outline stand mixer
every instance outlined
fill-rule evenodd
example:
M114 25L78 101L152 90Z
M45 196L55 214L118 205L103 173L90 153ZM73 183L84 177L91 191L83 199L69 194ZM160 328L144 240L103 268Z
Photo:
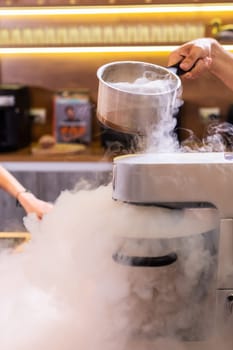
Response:
M183 212L184 216L192 214L197 211L200 216L201 220L205 221L205 217L211 215L213 222L207 233L208 237L205 242L210 258L210 269L200 273L200 279L193 294L197 294L202 283L205 279L205 286L202 292L203 298L203 306L201 296L198 300L201 306L198 314L191 315L200 319L190 321L190 337L187 331L182 339L189 342L189 348L201 349L200 342L206 349L206 343L221 330L222 334L233 326L233 187L232 183L233 175L233 155L229 153L191 153L175 152L173 153L142 153L116 157L113 163L113 199L135 205L163 208ZM103 99L103 88L101 88L98 99L100 118L101 122L119 130L137 132L137 130L145 130L141 108L135 119L126 106L126 102L129 97L138 99L143 98L146 103L146 109L147 113L155 107L154 103L148 106L152 98L150 93L147 97L127 92L122 105L119 98L110 113L108 108L105 108L108 101ZM175 264L177 251L179 251L178 245L171 254L156 257L131 255L126 252L120 252L114 255L114 259L117 263L128 266L134 269L139 268L153 268ZM171 112L176 102L176 89L180 91L180 83L172 76L176 84L172 91L165 92L168 103L165 117L171 118ZM153 121L154 116L163 115L164 111L164 105L158 104L156 114L150 115L149 124ZM107 90L104 95L108 98L108 92L113 100L114 94L120 95L111 86L107 86ZM191 309L195 307L188 299L192 293L183 301ZM107 66L107 71L105 75L105 68L100 70L102 76L108 81L107 74L110 66ZM191 234L195 236L195 227L191 227L193 221L190 221ZM202 329L208 321L208 331L202 333ZM119 63L116 63L117 68L111 67L111 74L117 71ZM197 332L193 334L192 330L198 323ZM182 236L189 237L189 232L182 232ZM127 61L127 72L131 66ZM197 227L197 238L201 233ZM125 118L120 105L125 111ZM184 258L180 264L186 263ZM229 342L233 342L232 334ZM104 118L102 111L106 112ZM121 74L120 81L124 78ZM210 298L205 297L210 293ZM105 81L101 81L102 86ZM145 232L147 227L145 222Z
M219 233L220 233L218 262L218 273L216 287L216 302L214 315L210 316L215 318L215 330L220 328L224 324L231 324L233 327L233 208L232 204L233 192L232 180L233 176L233 156L226 153L181 153L163 154L152 154L130 155L118 157L114 159L113 175L113 199L137 205L150 206L156 206L174 209L191 208L191 210L199 209L200 211L206 208L215 208L218 212L220 223Z

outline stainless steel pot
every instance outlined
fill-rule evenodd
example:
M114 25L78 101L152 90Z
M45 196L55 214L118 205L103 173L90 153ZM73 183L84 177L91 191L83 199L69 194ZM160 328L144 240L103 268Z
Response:
M173 72L178 68L166 68L156 65L144 62L136 61L117 61L101 66L96 73L99 80L99 84L97 108L97 116L101 123L110 128L123 132L141 134L146 134L148 130L162 118L169 117L173 114L176 108L180 105L181 85L181 79ZM142 81L148 83L143 86Z

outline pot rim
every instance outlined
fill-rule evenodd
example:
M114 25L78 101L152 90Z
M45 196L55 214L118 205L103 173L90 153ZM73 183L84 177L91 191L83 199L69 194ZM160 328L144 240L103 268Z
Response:
M168 69L162 66L147 62L141 61L135 61L128 60L124 61L115 61L105 64L98 68L97 73L97 77L101 83L102 83L113 90L118 91L122 93L132 95L159 96L159 95L171 93L178 90L181 86L181 79L174 73ZM172 88L163 92L145 92L145 93L134 91L136 92L132 92L115 87L110 83L104 80L103 78L103 74L105 70L109 67L116 65L120 65L122 64L140 64L149 66L163 70L166 73L171 76L176 80L177 84Z

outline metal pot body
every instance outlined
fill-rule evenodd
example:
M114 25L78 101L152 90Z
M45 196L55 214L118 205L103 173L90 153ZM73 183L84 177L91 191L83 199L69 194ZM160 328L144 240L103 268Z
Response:
M118 249L113 256L113 260L118 264L120 269L127 269L130 290L126 304L130 321L132 338L155 340L159 337L173 337L177 339L188 341L202 341L208 338L214 331L216 312L216 300L217 278L219 235L219 223L217 210L213 208L203 209L186 209L193 212L195 217L206 217L210 224L210 217L212 221L208 231L202 233L197 230L194 234L195 227L192 227L192 235L189 234L187 225L183 226L183 230L178 237L170 232L168 237L152 238L151 234L139 237L129 236L122 239ZM176 224L174 220L174 231ZM145 222L145 232L147 227ZM205 211L200 215L198 213Z
M180 104L181 87L181 83L180 79L177 75L165 68L160 66L148 63L136 61L121 61L114 62L104 65L98 69L97 74L99 81L97 108L97 116L101 123L108 127L119 131L128 133L145 134L162 118L170 117L176 112L177 108ZM138 85L134 88L134 82L144 78L152 85L147 85L147 88Z

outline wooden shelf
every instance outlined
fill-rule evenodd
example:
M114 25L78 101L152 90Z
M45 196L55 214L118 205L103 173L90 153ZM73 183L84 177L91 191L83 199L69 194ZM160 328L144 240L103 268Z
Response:
M14 232L15 231L10 232L6 231L8 232L2 232L1 230L0 235L0 239L19 239L26 240L26 241L30 240L31 236L28 232L16 232L18 231Z

